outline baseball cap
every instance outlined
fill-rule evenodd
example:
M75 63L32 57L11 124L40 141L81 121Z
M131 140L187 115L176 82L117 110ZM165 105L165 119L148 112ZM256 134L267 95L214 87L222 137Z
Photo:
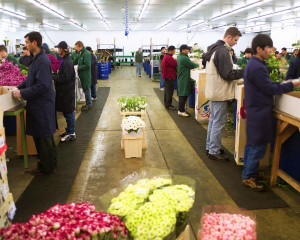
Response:
M184 44L180 46L180 51L181 51L185 49L186 49L190 50L192 48L188 46L189 45Z
M54 47L57 48L61 48L65 50L68 50L69 48L68 44L64 41L62 41L56 46Z
M93 51L91 47L87 46L86 49L86 50L91 51Z

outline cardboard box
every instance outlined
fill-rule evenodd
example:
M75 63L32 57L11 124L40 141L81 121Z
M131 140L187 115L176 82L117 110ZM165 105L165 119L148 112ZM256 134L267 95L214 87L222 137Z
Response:
M300 101L300 93L299 91L295 91L289 93L280 95L275 97L275 108L296 118L300 119L300 107L299 109Z
M0 86L0 100L2 111L4 112L19 105L23 103L23 102L18 99L14 98L12 94L12 89L16 88L14 87Z
M9 221L9 216L14 216L16 209L12 194L10 193L7 199L1 204L0 211L0 228L9 226L11 223L10 219Z
M6 159L5 154L4 152L1 156L0 154L0 176L2 180L6 178L7 176L7 170Z
M187 225L184 231L184 232L181 233L176 240L190 240L191 238L190 226L188 225Z
M3 128L3 112L0 104L0 129Z

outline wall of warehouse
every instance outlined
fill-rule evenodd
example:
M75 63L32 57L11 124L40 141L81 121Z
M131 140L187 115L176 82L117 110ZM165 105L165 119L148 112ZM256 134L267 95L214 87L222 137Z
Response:
M100 38L101 44L112 44L116 37L116 44L117 48L122 48L124 47L126 56L132 51L136 51L138 47L150 44L150 38L152 38L153 44L166 44L169 37L169 44L178 47L182 44L194 45L194 43L198 43L201 48L205 49L213 43L222 38L224 32L202 32L198 33L172 32L166 32L162 31L158 32L141 31L131 32L129 37L125 37L123 31L105 32L90 31L86 32L82 31L43 31L42 33L44 42L48 43L50 48L64 39L70 46L74 46L76 41L81 40L86 46L90 46L95 50L97 45L96 38ZM0 39L7 37L11 40L11 46L14 46L17 38L24 42L23 37L28 32L0 32ZM234 48L237 53L244 50L247 47L251 45L251 40L256 35L250 34L245 34Z
M281 28L273 29L271 33L271 37L273 40L274 45L280 53L282 47L291 48L292 48L292 43L297 42L299 39L300 41L300 27L287 27L283 29Z

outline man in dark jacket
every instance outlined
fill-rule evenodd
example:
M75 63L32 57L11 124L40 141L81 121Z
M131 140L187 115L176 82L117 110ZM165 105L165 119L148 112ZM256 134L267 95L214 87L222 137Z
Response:
M53 88L51 63L46 53L41 49L42 37L39 32L30 32L25 37L26 46L30 52L35 56L29 68L27 79L16 88L13 92L14 97L19 98L21 97L28 102L26 108L27 112L26 119L27 125L26 130L28 135L34 136L33 137L40 161L37 170L33 170L32 174L36 175L52 173L55 169L57 164L57 159L56 146L52 135L56 132L55 98L55 93Z
M29 67L29 66L33 60L33 56L28 50L26 47L23 47L23 55L21 58L20 56L19 63L27 67Z
M78 64L78 68L77 68L82 88L84 92L86 100L86 105L81 108L82 111L87 111L91 109L92 107L91 90L90 92L91 84L91 56L89 52L86 49L81 41L77 41L75 44L75 48L78 53L77 58L73 60L74 65Z
M257 182L259 161L264 157L268 143L272 142L274 136L273 131L274 128L273 123L272 108L273 110L273 96L289 92L300 85L299 80L288 81L283 83L275 82L271 82L266 64L264 60L267 59L272 51L273 43L272 39L267 35L263 34L259 34L252 40L252 47L254 55L249 61L245 69L244 75L245 93L245 103L247 115L246 119L247 127L247 141L244 153L244 167L242 175L243 180L242 181L243 185L257 191L264 191L263 185Z
M221 147L222 130L227 121L227 113L228 101L234 99L234 94L235 80L243 78L243 70L233 70L233 62L230 53L231 48L236 44L241 36L240 32L236 27L232 27L226 30L223 40L219 40L208 48L208 52L204 56L206 63L206 85L205 94L207 99L210 100L210 116L207 134L206 152L211 160L228 161L229 159L224 153L224 151Z
M58 74L54 74L53 77L55 81L56 95L56 111L61 112L62 111L67 123L66 131L60 134L61 138L61 142L67 142L76 140L75 127L75 100L76 102L75 95L75 82L76 80L74 66L69 53L69 46L64 40L57 45L59 55L62 57L62 61L59 70Z
M298 52L295 59L290 63L288 71L286 76L286 80L292 79L296 79L300 77L300 51L298 51Z
M176 110L176 109L172 104L172 99L174 91L174 81L176 80L177 70L177 61L172 57L175 53L176 49L173 45L168 48L168 53L164 55L162 62L162 78L164 79L165 87L164 98L165 108L168 110Z
M96 92L97 88L97 61L96 57L93 53L93 49L92 51L91 47L86 47L86 49L91 55L91 76L92 80L91 89L91 96L93 101L97 100Z

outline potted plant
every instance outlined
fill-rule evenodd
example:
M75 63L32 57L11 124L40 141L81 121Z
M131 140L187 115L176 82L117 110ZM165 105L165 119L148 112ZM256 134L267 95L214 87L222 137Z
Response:
M145 124L141 119L141 118L134 116L128 116L122 120L122 125L121 123L122 131L122 140L121 144L122 144L121 148L125 148L125 158L134 158L132 157L140 158L142 157L143 139L143 135L142 128L146 127L145 126Z

